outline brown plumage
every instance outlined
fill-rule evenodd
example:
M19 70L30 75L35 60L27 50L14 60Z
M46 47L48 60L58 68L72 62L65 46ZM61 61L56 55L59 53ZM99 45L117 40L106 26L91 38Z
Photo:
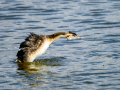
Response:
M69 31L70 32L64 33L66 32L60 32L50 35L38 35L33 33L29 33L31 34L21 43L19 49L20 47L20 49L17 54L17 58L18 57L15 61L16 62L32 62L39 57L44 53L45 53L45 52L51 43L57 39L61 37L66 37L68 40L78 38L76 34Z
M40 35L42 36L32 33L30 33L30 35L26 38L24 42L21 43L19 49L20 47L20 49L17 54L17 58L18 57L15 62L22 62L20 61L25 62L26 62L27 58L26 56L27 56L34 51L38 49L38 48L42 43L45 36ZM22 49L21 50L21 48L22 48Z

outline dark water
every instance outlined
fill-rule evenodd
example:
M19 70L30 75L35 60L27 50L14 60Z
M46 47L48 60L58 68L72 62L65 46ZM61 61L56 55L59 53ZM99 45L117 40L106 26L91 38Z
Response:
M20 89L47 90L73 89L80 90L120 90L120 0L0 0L0 90L5 89ZM45 54L38 59L38 62L30 63L14 63L19 46L19 45L29 33L29 32L33 32L37 34L51 34L57 32L61 32L59 31L63 32L72 31L85 38L86 39L80 40L75 40L67 41L66 38L62 38L55 41L49 48Z

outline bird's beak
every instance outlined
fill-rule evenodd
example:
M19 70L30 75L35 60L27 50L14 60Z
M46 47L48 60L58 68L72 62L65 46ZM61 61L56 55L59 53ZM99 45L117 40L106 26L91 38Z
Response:
M77 39L84 39L84 37L77 37Z

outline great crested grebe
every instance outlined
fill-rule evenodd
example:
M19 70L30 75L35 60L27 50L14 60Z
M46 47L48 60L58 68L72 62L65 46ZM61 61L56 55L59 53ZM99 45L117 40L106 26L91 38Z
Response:
M17 60L16 58L15 62L32 62L36 59L40 57L41 55L45 53L47 49L51 44L53 42L57 39L61 37L64 37L68 39L68 40L75 39L83 39L83 37L78 37L76 34L69 31L70 32L65 33L67 32L61 32L55 33L51 35L38 35L33 33L29 33L31 34L26 38L24 42L21 43L19 49L20 47L20 49L17 54Z

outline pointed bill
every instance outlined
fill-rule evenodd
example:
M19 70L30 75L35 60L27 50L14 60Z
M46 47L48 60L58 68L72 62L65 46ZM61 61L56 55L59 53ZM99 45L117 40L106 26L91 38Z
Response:
M84 37L77 37L77 39L84 39Z

